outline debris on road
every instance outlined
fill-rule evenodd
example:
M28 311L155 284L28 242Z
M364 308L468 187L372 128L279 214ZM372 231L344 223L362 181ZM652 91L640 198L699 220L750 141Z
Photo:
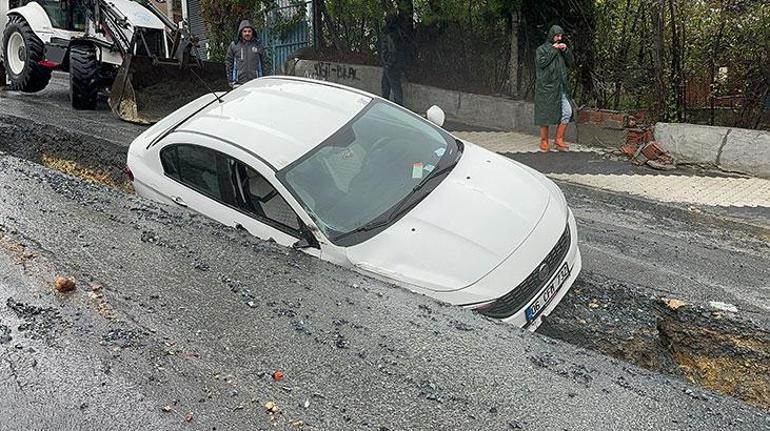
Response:
M0 323L0 344L4 344L8 343L12 340L11 333L10 329L6 326Z
M683 301L676 299L667 299L666 304L670 309L675 311L682 307L686 305Z
M167 405L163 407L160 409L164 412L170 412L172 411L172 407L171 405Z
M76 282L74 278L70 277L61 276L57 276L54 283L56 290L61 293L65 293L73 291L76 289Z
M724 311L732 313L738 313L738 309L735 305L717 301L712 301L708 304L713 308L722 311Z

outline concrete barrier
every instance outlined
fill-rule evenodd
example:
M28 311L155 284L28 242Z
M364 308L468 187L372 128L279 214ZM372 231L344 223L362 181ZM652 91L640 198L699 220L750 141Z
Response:
M404 104L408 109L423 115L429 107L435 104L444 110L448 119L470 125L507 131L514 131L539 136L539 128L534 125L534 103L501 97L487 96L444 89L418 84L404 82ZM298 76L338 83L379 95L381 91L382 68L374 66L354 65L311 60L291 59L284 66L284 71L287 75ZM574 122L569 128L566 135L567 139L574 142L578 136Z
M757 130L675 123L657 123L655 127L655 139L680 162L701 164L708 165L763 178L770 178L770 132Z

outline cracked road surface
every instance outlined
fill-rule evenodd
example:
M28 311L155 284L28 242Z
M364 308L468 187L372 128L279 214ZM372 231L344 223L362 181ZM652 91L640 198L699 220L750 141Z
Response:
M633 366L406 292L171 208L161 208L130 195L68 177L9 155L0 157L0 259L0 324L11 328L11 340L0 345L1 428L118 429L273 429L273 422L281 429L721 429L760 429L770 427L768 414L745 404ZM54 274L74 275L79 288L72 294L55 293L51 287ZM276 383L270 375L280 369L287 377ZM266 412L265 404L273 402L278 410Z

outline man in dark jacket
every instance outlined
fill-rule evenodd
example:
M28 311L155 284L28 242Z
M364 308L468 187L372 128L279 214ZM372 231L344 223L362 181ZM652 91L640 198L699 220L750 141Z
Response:
M549 125L558 124L554 145L561 151L565 151L569 148L564 139L568 123L572 120L573 114L572 105L569 99L570 90L568 79L568 68L574 67L574 56L570 49L562 42L563 30L560 26L554 25L549 31L547 41L536 49L536 83L534 117L535 124L541 126L540 132L541 136L540 149L545 152L549 151Z
M230 44L225 59L228 83L234 88L251 80L265 75L264 70L264 58L265 50L254 29L248 20L242 20L239 26L238 33L236 40Z
M399 28L397 15L391 15L386 18L386 24L383 30L383 34L381 42L381 56L383 67L383 72L381 84L382 88L382 97L386 99L390 99L390 94L392 89L394 102L403 106L403 95L401 82L404 66L404 42Z

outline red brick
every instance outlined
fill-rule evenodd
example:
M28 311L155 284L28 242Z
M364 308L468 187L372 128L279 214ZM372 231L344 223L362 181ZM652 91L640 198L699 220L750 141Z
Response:
M640 130L636 129L627 129L627 138L626 140L627 144L632 145L636 145L642 142L643 137L644 133Z
M642 153L646 158L650 160L655 160L657 159L666 152L656 143L654 142L647 145L642 149Z

